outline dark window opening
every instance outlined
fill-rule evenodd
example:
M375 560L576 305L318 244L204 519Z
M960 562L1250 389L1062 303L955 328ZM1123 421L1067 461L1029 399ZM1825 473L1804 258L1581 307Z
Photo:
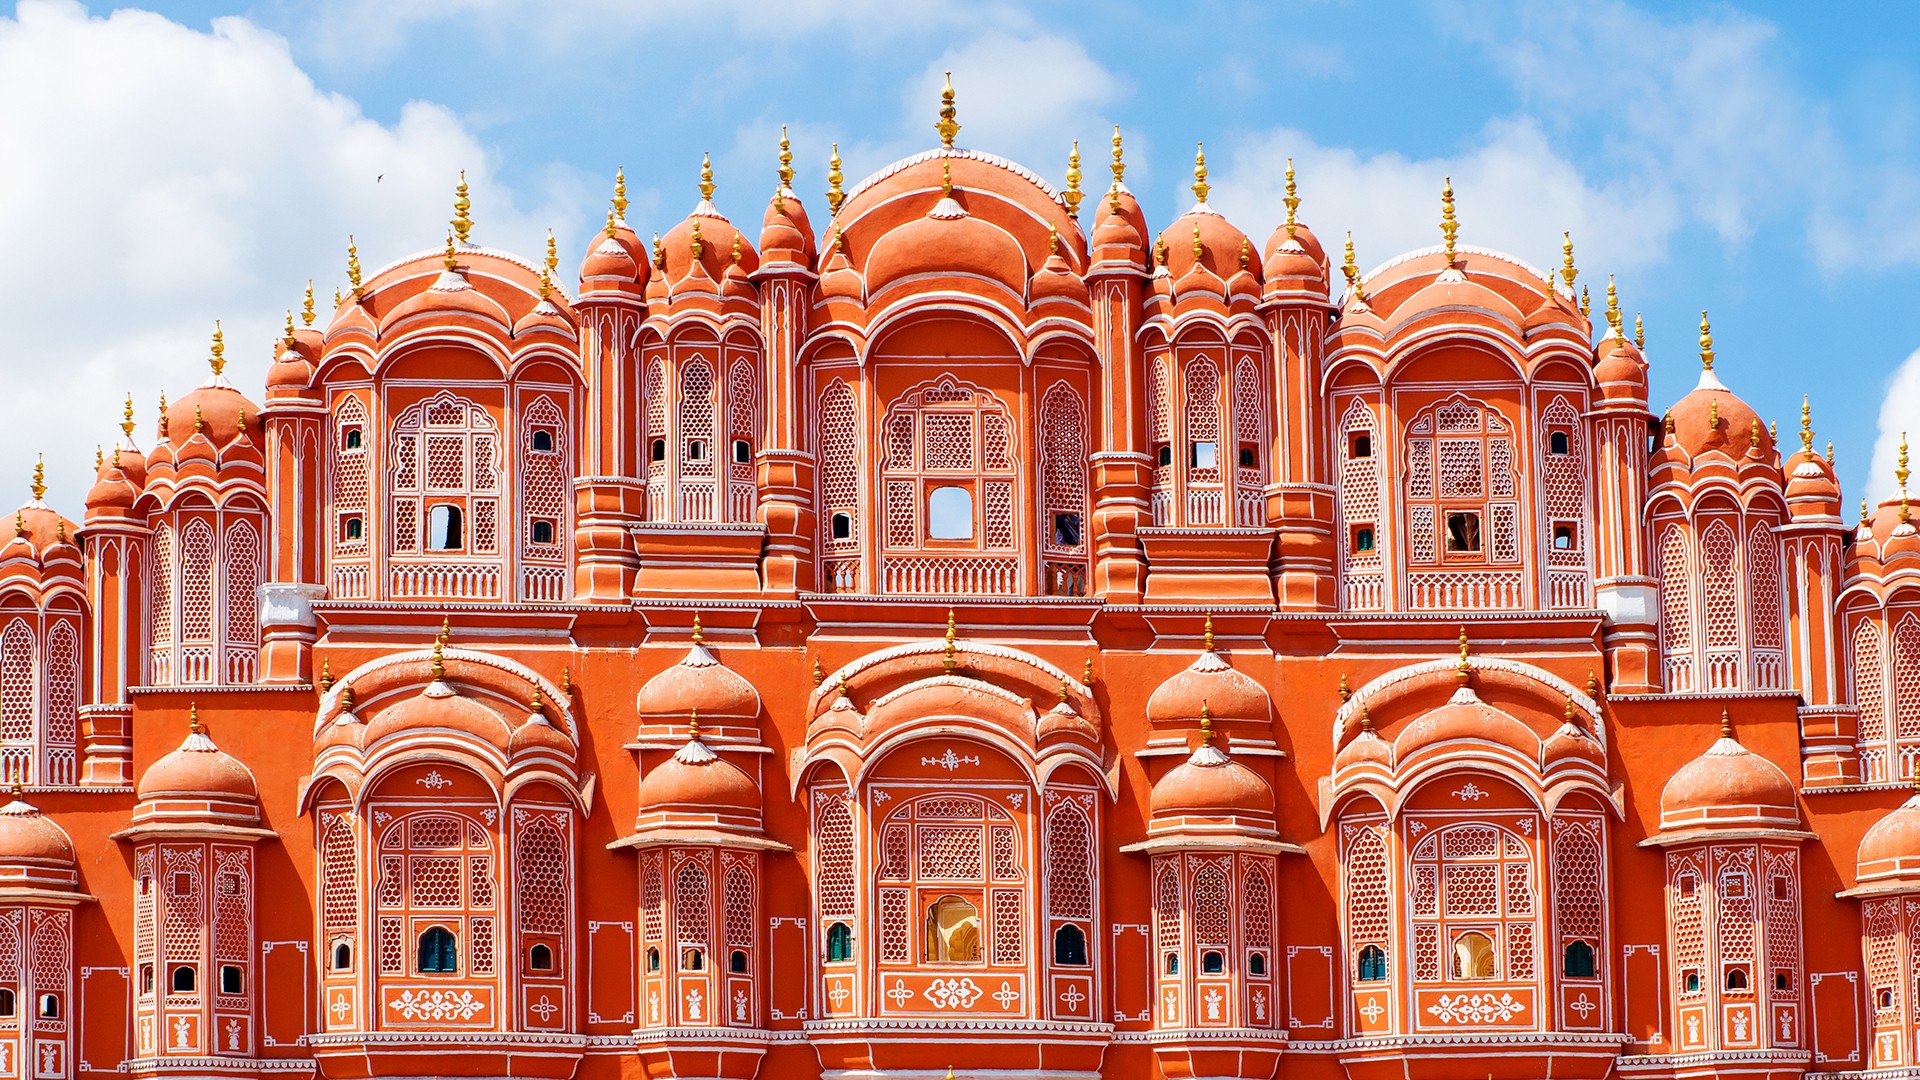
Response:
M1746 970L1741 967L1734 967L1727 970L1725 978L1725 988L1729 991L1745 991L1749 989L1749 979Z
M1789 899L1790 885L1787 877L1777 876L1771 879L1772 898L1776 900L1784 901Z
M436 504L429 509L428 534L428 549L439 551L459 550L463 544L461 508L452 504Z
M1167 975L1179 975L1179 959L1178 954L1172 953L1168 953L1165 957L1165 971Z
M1775 972L1774 985L1777 991L1786 991L1790 988L1791 978L1789 972L1783 970Z
M1201 973L1209 975L1223 974L1225 970L1224 954L1217 950L1208 950L1202 953L1201 964Z
M852 520L850 514L843 512L836 512L830 517L831 537L836 540L850 539L852 535Z
M555 523L550 520L537 520L532 523L531 534L532 542L536 544L551 544L555 542Z
M1081 519L1079 513L1055 513L1053 517L1053 543L1057 546L1070 548L1078 546L1081 541Z
M750 463L752 459L752 448L750 442L744 439L735 439L733 443L733 462L738 463Z
M649 948L647 956L647 970L650 972L659 972L661 969L661 956L659 948Z
M1694 896L1696 889L1696 879L1690 875L1682 876L1679 882L1679 893L1682 898L1690 898Z
M1698 970L1688 970L1683 973L1682 983L1685 991L1689 993L1698 993L1701 988L1701 979Z
M1358 553L1369 553L1375 550L1375 540L1374 531L1371 526L1361 526L1355 528L1353 536L1353 552Z
M665 439L653 439L650 445L650 460L657 462L665 462L667 445Z
M39 1016L44 1019L58 1019L61 1014L60 1000L57 994L48 993L40 996L39 1001Z
M1243 444L1238 450L1238 463L1240 468L1250 469L1257 468L1258 462L1258 452L1255 446L1248 444Z
M1162 445L1157 448L1156 458L1157 464L1162 467L1170 466L1172 462L1172 449L1170 445Z
M732 950L729 956L729 969L730 973L745 974L748 970L748 959L744 950Z
M193 890L193 876L183 872L176 872L171 879L172 893L177 896L190 894Z
M14 1017L17 1011L16 994L12 989L0 988L0 1017Z
M545 944L535 944L530 948L528 956L528 965L530 970L539 971L553 971L553 953L551 947Z
M1894 1006L1894 996L1893 991L1889 988L1881 988L1877 994L1877 1008L1881 1010L1891 1010Z
M848 961L853 959L853 940L851 926L843 922L836 922L829 927L827 937L827 961L832 962Z
M343 527L343 539L350 541L356 541L364 538L364 523L362 518L357 516L344 518Z
M1368 434L1355 434L1350 437L1349 444L1349 458L1368 458L1372 456L1371 440Z
M1087 963L1086 937L1081 928L1073 924L1064 924L1055 932L1053 946L1053 962L1057 965L1079 966Z
M1562 456L1570 454L1570 434L1565 431L1558 430L1551 432L1549 439L1549 450L1550 454Z
M531 442L534 452L551 453L555 448L555 436L553 430L542 428L533 430Z
M1595 976L1595 954L1591 945L1583 941L1576 941L1568 944L1565 948L1563 962L1563 973L1566 978L1591 978Z
M335 942L332 951L332 969L342 971L350 969L351 965L352 950L350 944L344 941Z
M170 975L170 993L194 993L197 988L197 970L189 965L182 965L173 968Z
M342 444L344 449L351 450L360 450L363 445L363 437L362 430L357 427L345 428L342 434Z
M706 461L707 453L706 441L697 439L688 441L687 448L687 457L689 461Z
M680 966L683 971L699 971L704 970L704 951L698 948L687 948L682 951Z
M220 993L228 995L239 995L244 993L244 981L242 969L237 965L227 964L220 967Z
M426 930L418 939L417 969L419 973L458 973L457 946L453 934L445 928L436 926Z
M1557 550L1571 550L1575 547L1574 538L1574 527L1569 524L1555 524L1552 530L1552 547Z
M1267 962L1265 954L1260 952L1251 952L1248 957L1248 968L1250 976L1263 977L1267 974Z
M1357 979L1361 982L1376 982L1385 981L1387 977L1386 954L1380 946L1368 945L1360 951L1357 967Z
M155 979L153 965L149 963L140 965L139 978L141 994L153 994Z
M1446 550L1450 552L1475 553L1481 551L1480 517L1477 513L1463 512L1456 512L1447 514L1446 523Z

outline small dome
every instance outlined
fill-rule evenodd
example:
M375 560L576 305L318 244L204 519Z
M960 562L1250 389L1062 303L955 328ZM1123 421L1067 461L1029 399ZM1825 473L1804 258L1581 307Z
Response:
M1210 641L1200 656L1187 668L1162 683L1152 694L1147 705L1147 719L1151 724L1186 724L1199 720L1204 709L1215 722L1232 721L1266 724L1271 721L1271 698L1257 681L1233 668L1227 661L1212 649Z
M457 260L453 269L444 269L430 286L402 300L380 319L381 330L398 326L407 320L426 315L466 315L509 329L515 321L504 306L484 291L474 286L466 271L466 266Z
M1516 717L1480 699L1470 685L1461 685L1445 704L1422 715L1402 728L1394 740L1396 758L1403 762L1427 747L1458 742L1492 742L1512 749L1530 759L1537 759L1541 749L1541 741L1533 729Z
M43 555L51 548L59 544L72 545L78 526L37 500L22 507L17 511L8 534L9 541L15 537L24 538L36 553Z
M257 424L260 408L220 377L170 403L167 414L166 442L184 459L188 454L185 447L199 433L211 450L227 446L237 436L243 412L249 425Z
M1605 753L1596 740L1573 720L1569 702L1569 718L1543 745L1543 762L1546 771L1551 771L1558 766L1583 761L1594 766L1604 773L1606 769Z
M1595 367L1595 378L1603 397L1612 400L1645 401L1647 393L1647 364L1639 349L1629 341L1608 336L1599 346L1599 359Z
M1018 240L1003 227L966 212L967 192L956 187L950 194L940 195L926 215L887 231L874 242L864 262L866 282L874 295L895 281L921 275L970 276L998 283L1016 296L1024 294L1029 274L1027 258Z
M1134 196L1122 186L1098 197L1098 209L1091 241L1092 258L1096 261L1112 261L1144 266L1147 259L1148 234L1143 213Z
M723 280L737 253L742 270L749 275L759 267L759 257L751 241L709 202L704 198L686 218L676 225L663 237L660 250L664 253L666 266L662 274L665 280L676 287L690 276L704 276L716 284ZM700 253L696 269L693 251L696 234L699 241Z
M1310 230L1296 222L1291 233L1285 224L1278 226L1268 240L1263 257L1263 275L1270 288L1285 279L1290 279L1299 284L1324 286L1326 275L1323 252Z
M141 777L136 788L136 797L142 801L169 796L220 796L257 801L258 791L254 776L244 764L219 749L200 727L196 716L191 731L180 747L160 758Z
M17 787L12 800L0 808L0 887L74 888L78 880L75 852L71 839L62 828L25 800Z
M763 265L781 262L812 266L817 258L814 233L803 203L791 189L783 185L770 200L763 222L759 245Z
M608 226L593 237L579 270L581 293L608 292L635 294L643 294L652 266L644 245L621 217L610 212Z
M1873 825L1862 839L1857 856L1857 883L1861 886L1883 883L1901 882L1907 887L1920 892L1920 779L1916 779L1914 795Z
M1792 781L1777 765L1743 747L1723 723L1722 735L1703 754L1680 769L1669 781L1660 797L1662 831L1689 829L1797 829L1800 822L1796 793Z
M1071 267L1056 249L1038 273L1034 275L1029 287L1030 301L1036 306L1048 301L1062 300L1083 304L1089 303L1089 292L1082 278L1073 272Z
M1709 451L1717 451L1736 459L1745 458L1756 445L1763 459L1773 453L1773 440L1766 426L1751 407L1724 385L1711 368L1703 368L1697 387L1677 401L1669 413L1673 426L1673 444L1689 458L1696 458Z
M1334 771L1338 772L1365 765L1375 765L1391 771L1393 760L1393 747L1374 732L1369 721L1363 721L1362 731L1343 747L1336 756Z
M723 665L695 634L696 640L687 655L681 661L650 678L639 691L636 704L641 717L685 718L696 714L704 720L757 720L762 700L752 684Z
M1170 770L1153 787L1149 799L1153 818L1257 818L1272 822L1275 805L1272 789L1264 779L1247 767L1233 760L1207 740L1184 762Z
M371 747L384 738L412 731L448 730L473 736L505 750L511 742L513 725L497 712L471 697L456 692L444 681L436 680L420 693L381 710L367 722L364 744Z
M1167 268L1177 283L1199 267L1224 283L1242 269L1243 257L1248 268L1256 267L1247 236L1205 203L1198 203L1177 219L1161 234L1167 249Z
M695 733L679 751L646 773L639 786L639 811L641 818L690 816L758 824L761 817L761 797L757 784L747 773L706 746Z
M513 328L514 338L519 339L538 334L549 334L568 342L578 340L574 323L568 318L567 313L550 298L542 298Z

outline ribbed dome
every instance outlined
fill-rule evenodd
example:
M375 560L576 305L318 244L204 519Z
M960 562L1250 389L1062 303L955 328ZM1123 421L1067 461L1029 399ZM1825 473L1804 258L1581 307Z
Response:
M1900 882L1920 892L1920 779L1916 779L1914 795L1873 825L1862 839L1857 856L1858 885Z
M1154 818L1170 817L1272 818L1275 805L1272 789L1257 773L1230 758L1209 741L1205 741L1186 761L1170 770L1153 786L1150 798L1151 813Z
M1677 401L1669 413L1673 428L1673 445L1691 459L1710 451L1718 451L1736 459L1747 457L1756 445L1762 458L1770 456L1773 450L1773 440L1766 426L1751 407L1722 383L1711 368L1703 368L1696 388Z
M1164 682L1152 693L1147 705L1147 720L1154 724L1190 723L1202 716L1203 706L1214 721L1240 721L1266 724L1271 720L1271 699L1263 687L1251 677L1236 670L1209 645L1191 665Z
M1667 784L1660 798L1662 830L1702 829L1797 829L1800 822L1796 793L1792 781L1778 766L1743 747L1725 728L1721 736L1703 754L1679 770Z
M239 432L239 424L243 411L250 427L258 423L259 407L222 378L213 380L170 403L167 413L166 444L174 448L178 455L185 456L187 445L199 431L213 450L227 446Z
M702 642L697 640L682 660L649 679L638 693L636 705L641 716L683 718L696 714L704 720L729 719L753 721L759 717L761 699L752 684L724 666Z
M452 730L477 737L505 750L510 743L513 725L497 712L471 697L455 692L445 682L435 681L420 693L380 710L367 724L364 742L370 747L383 738L408 731Z

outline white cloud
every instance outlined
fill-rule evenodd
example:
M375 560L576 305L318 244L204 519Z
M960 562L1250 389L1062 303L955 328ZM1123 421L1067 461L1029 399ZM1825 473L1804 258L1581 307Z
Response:
M343 282L345 237L354 232L368 272L405 252L435 245L446 229L454 180L463 167L472 186L477 242L532 253L543 249L547 224L557 226L563 253L579 251L566 226L585 220L588 197L568 171L548 169L531 213L494 179L489 155L457 117L435 104L412 102L390 127L366 118L352 100L320 91L291 59L285 41L239 18L219 19L204 33L138 10L92 19L76 4L27 0L12 19L0 18L0 99L18 104L0 114L0 232L18 257L0 261L0 291L15 299L0 330L0 374L10 391L11 436L0 449L0 489L24 493L33 454L46 451L55 505L76 515L92 474L92 443L111 443L124 394L134 392L142 446L151 439L158 392L177 395L204 380L207 337L214 317L224 318L232 381L256 399L285 308L297 305L307 277L315 277L324 317L335 286Z
M1210 155L1211 204L1229 216L1260 245L1284 218L1284 173L1288 156L1294 159L1301 202L1300 219L1312 228L1337 261L1346 230L1351 229L1363 271L1405 251L1439 244L1440 194L1445 177L1452 176L1462 243L1506 251L1545 271L1559 266L1562 230L1573 232L1577 263L1590 274L1632 270L1662 259L1678 218L1670 198L1645 188L1594 183L1554 150L1537 123L1524 119L1490 122L1468 149L1444 158L1413 160L1394 153L1364 154L1351 148L1324 145L1298 130L1280 129L1238 140L1220 157ZM1192 202L1183 189L1180 205Z
M1916 349L1888 378L1878 419L1878 432L1865 485L1857 490L1863 491L1875 503L1897 493L1895 473L1899 443L1904 435L1913 441L1912 450L1920 453L1920 349ZM1920 486L1910 482L1909 491L1920 499Z
M1091 57L1079 42L1059 35L1029 32L989 31L943 54L906 83L902 93L902 111L911 134L932 145L945 71L953 71L961 123L959 145L988 148L1063 183L1071 141L1083 140L1083 168L1096 163L1113 120L1112 105L1126 90L1125 84ZM1045 72L1044 84L1036 87L1033 75Z

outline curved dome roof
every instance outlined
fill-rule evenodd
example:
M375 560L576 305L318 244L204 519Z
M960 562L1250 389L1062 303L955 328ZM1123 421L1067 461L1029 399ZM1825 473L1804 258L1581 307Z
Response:
M1705 829L1755 829L1794 830L1800 825L1797 795L1791 779L1778 766L1746 749L1734 738L1723 716L1722 735L1701 755L1681 768L1668 782L1660 798L1662 831Z
M1271 699L1266 690L1251 677L1235 669L1212 648L1210 626L1201 655L1185 669L1166 680L1150 696L1146 709L1149 723L1160 724L1193 723L1206 713L1215 721L1239 721L1265 724L1271 721Z
M683 659L649 679L637 694L636 707L642 717L684 718L695 715L707 720L758 720L762 699L750 682L724 666L711 650L706 647L696 631L694 644Z
M1668 415L1672 426L1672 444L1692 460L1709 451L1718 451L1732 458L1744 458L1756 449L1763 458L1771 457L1774 447L1773 438L1755 410L1723 384L1709 365L1703 368L1697 386L1674 404Z
M1275 809L1274 794L1269 784L1254 771L1231 759L1206 737L1199 748L1184 762L1170 770L1153 785L1150 797L1151 814L1155 819L1180 818L1264 819L1270 825Z
M1920 892L1920 770L1916 770L1913 795L1871 827L1862 839L1857 855L1857 880L1859 886L1894 885Z
M258 800L257 784L251 771L237 759L220 750L204 730L195 716L188 736L178 748L162 757L146 770L136 785L136 797L143 801L165 796L220 796L252 801Z
M923 275L956 275L976 277L999 284L1015 295L1024 295L1029 274L1028 260L1018 240L1004 228L967 212L967 194L957 189L938 198L923 217L892 228L873 242L865 261L865 276L870 292L875 294L894 282Z
M6 886L62 890L71 889L78 884L77 864L73 844L66 831L26 801L20 789L16 787L11 801L0 807L0 887Z
M687 744L646 773L639 786L637 827L644 832L650 828L705 827L759 833L762 825L761 793L752 775L713 751L700 739L698 726L691 727Z

